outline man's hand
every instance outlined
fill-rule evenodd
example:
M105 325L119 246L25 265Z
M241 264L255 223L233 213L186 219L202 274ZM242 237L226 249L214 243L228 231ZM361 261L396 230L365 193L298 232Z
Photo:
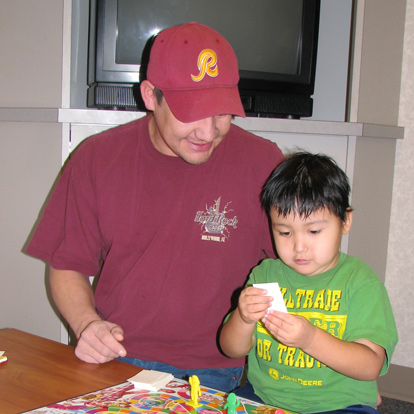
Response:
M120 343L123 339L123 331L121 327L113 323L100 320L94 320L89 323L82 331L79 336L77 345L75 349L75 355L83 361L90 363L104 363L112 360L118 357L122 357L126 356L126 350Z
M78 343L75 350L75 355L83 361L91 363L102 363L107 362L121 356L126 356L126 349L119 343L124 339L123 335L123 331L120 326L110 322L102 321L96 311L93 291L88 276L72 270L63 270L55 269L51 265L49 275L49 281L52 294L54 301L60 312L69 324L78 339Z

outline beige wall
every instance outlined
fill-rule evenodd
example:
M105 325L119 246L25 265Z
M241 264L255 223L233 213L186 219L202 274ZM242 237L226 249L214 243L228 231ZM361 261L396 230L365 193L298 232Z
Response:
M350 121L405 126L405 138L397 142L392 200L383 197L381 190L383 182L375 177L365 183L357 183L360 191L376 191L371 200L372 205L362 207L373 209L379 204L390 204L391 212L388 251L378 252L379 258L388 253L385 280L395 314L400 340L391 363L414 369L414 356L412 345L414 341L414 332L409 326L414 309L414 257L412 253L414 242L414 222L412 218L414 213L414 157L414 87L412 74L414 69L414 0L396 0L392 2L385 0L358 0L356 4L355 33L353 57L353 63L349 117ZM375 214L371 231L382 236L385 228ZM360 241L357 250L361 252L364 248L364 235L352 232L350 237L358 237ZM376 154L367 150L366 169L370 169L369 162L375 162ZM374 263L376 258L372 257L370 263ZM358 218L358 207L355 214Z
M1 0L0 5L0 48L1 52L0 67L0 107L59 107L61 103L61 97L62 26L63 0L38 0L34 1L18 0Z
M351 122L360 122L384 125L397 125L400 85L402 51L402 41L404 34L404 25L406 0L354 0L353 49L351 55L350 86L350 94L348 102L348 113L347 120Z
M44 264L25 255L21 252L60 168L61 162L61 125L56 122L20 122L0 122L0 192L1 196L0 221L0 328L13 327L56 340L60 340L60 324L48 300L44 280L45 268ZM61 106L62 38L62 22L63 0L1 0L0 5L0 47L1 53L0 66L0 107L12 107L57 108Z
M405 127L405 138L397 144L394 182L387 268L386 275L386 286L388 290L397 322L400 339L393 358L393 363L404 366L414 368L414 331L413 327L414 303L414 170L414 30L414 0L407 0L407 8L405 30L403 64L401 87L401 96L399 108L399 125ZM411 395L414 401L414 390Z
M398 118L398 108L402 50L401 45L404 29L405 0L365 0L364 29L362 47L363 58L361 62L360 75L360 93L358 122L364 122L388 125L396 125Z
M57 124L45 123L28 123L0 122L0 190L2 196L0 220L0 287L0 328L12 327L54 339L60 340L60 326L47 297L44 280L45 266L42 262L34 260L21 252L53 183L57 170L59 172L61 144L59 139L61 127Z

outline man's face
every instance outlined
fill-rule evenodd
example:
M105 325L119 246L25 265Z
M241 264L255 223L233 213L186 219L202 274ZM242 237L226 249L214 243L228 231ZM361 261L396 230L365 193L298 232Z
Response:
M150 123L150 133L151 139L156 149L165 155L179 157L191 164L201 164L207 161L217 146L222 142L229 130L231 125L231 115L222 115L216 116L189 123L182 123L173 115L164 97L159 105L155 100L153 112L154 116Z

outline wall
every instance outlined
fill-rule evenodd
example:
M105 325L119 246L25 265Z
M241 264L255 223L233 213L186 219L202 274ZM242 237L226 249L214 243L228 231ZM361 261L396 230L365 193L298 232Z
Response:
M414 160L414 80L413 76L414 68L414 0L407 0L407 8L405 25L404 48L398 123L406 128L404 140L398 142L396 152L395 172L391 216L389 244L386 277L386 286L393 306L400 338L392 362L400 367L412 367L411 371L400 369L406 376L406 381L399 382L411 387L409 391L412 401L414 401L414 354L413 350L414 336L412 316L414 312L414 257L413 253L414 239L414 187L413 182ZM390 378L383 378L391 383ZM393 391L397 394L400 390Z
M45 265L26 256L21 252L60 168L61 162L61 125L56 122L21 122L17 119L12 122L0 122L0 192L2 196L0 207L0 328L13 327L53 339L60 339L60 324L48 300L44 279ZM9 107L57 108L61 106L62 38L62 22L63 0L38 0L34 1L18 0L1 0L0 5L0 49L2 53L0 73L0 108Z
M405 137L397 143L395 162L392 201L383 196L381 178L373 177L368 182L359 184L359 191L370 191L375 190L369 206L356 206L354 223L350 238L355 237L359 240L358 252L364 250L364 235L354 231L359 209L375 209L375 205L385 203L391 212L388 251L378 252L378 258L387 253L387 259L385 283L389 294L396 320L399 338L388 374L379 379L379 388L383 395L414 401L414 359L413 350L414 335L411 316L414 312L413 288L414 258L411 252L414 240L414 224L412 218L414 211L413 161L414 151L414 92L412 75L414 68L414 0L396 0L392 2L385 0L357 0L355 4L354 32L348 118L352 122L378 123L388 125L399 125L405 127ZM371 222L371 231L379 235L385 231L379 219ZM370 168L370 162L375 162L376 153L367 154L366 170Z
M402 51L402 44L404 33L404 24L406 4L406 0L355 0L354 5L353 48L350 75L350 88L348 122L361 122L385 125L397 125L398 121Z
M0 5L0 28L1 32L0 41L2 56L0 63L1 67L0 88L0 107L60 107L61 73L61 56L59 52L62 48L62 6L63 0L58 1L48 0L38 0L31 2L23 0L1 0Z
M397 143L390 235L386 285L393 303L398 322L400 337L400 343L395 354L393 361L397 364L409 366L414 368L414 354L413 350L414 336L409 336L406 332L412 332L413 323L411 317L414 313L414 257L412 253L414 244L414 189L413 182L414 160L414 80L413 76L414 66L414 0L407 0L406 30L405 31L403 65L399 119L399 124L405 126L405 139Z

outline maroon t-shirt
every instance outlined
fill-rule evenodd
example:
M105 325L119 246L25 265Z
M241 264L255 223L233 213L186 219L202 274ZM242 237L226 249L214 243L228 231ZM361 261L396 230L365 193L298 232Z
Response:
M242 366L244 360L232 360L222 355L217 346L217 332L230 307L233 293L243 286L251 269L267 254L274 257L267 219L258 201L261 187L273 168L284 158L275 143L250 134L234 125L206 163L198 165L188 164L180 158L163 155L152 146L148 131L149 116L140 120L109 130L86 140L76 149L65 167L27 252L48 262L55 268L73 270L89 275L101 274L95 295L97 309L102 318L121 325L125 334L124 345L130 357L167 363L180 368L207 368Z

